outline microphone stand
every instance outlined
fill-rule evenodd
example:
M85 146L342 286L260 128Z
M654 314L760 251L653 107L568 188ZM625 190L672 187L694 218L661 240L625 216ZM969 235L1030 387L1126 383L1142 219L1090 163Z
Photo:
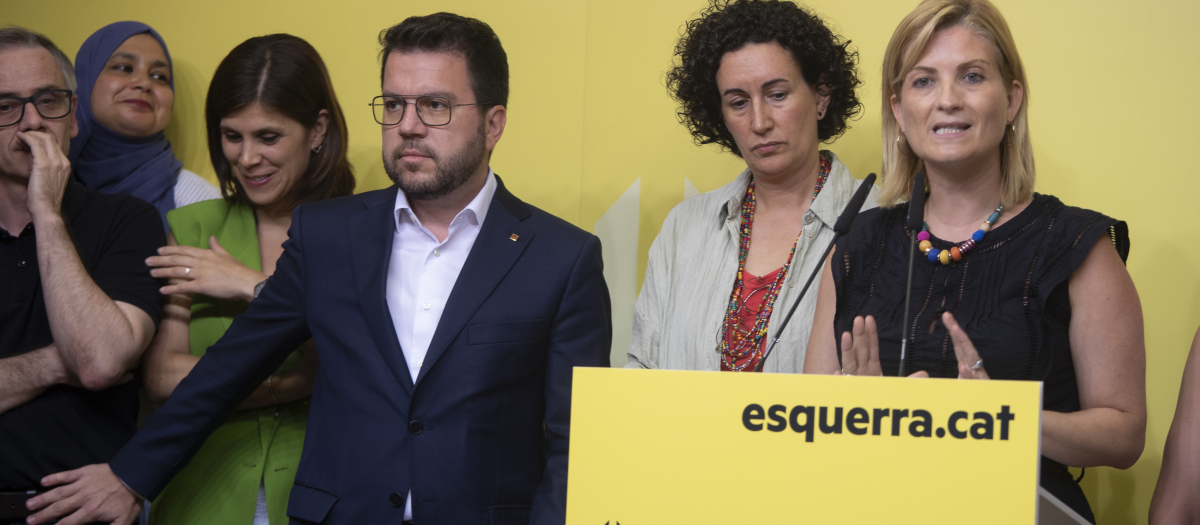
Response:
M819 263L811 274L776 332L776 336L772 341L754 369L755 372L761 372L767 359L780 339L783 330L790 321L799 304L814 280L824 267L824 264L838 239L845 235L849 232L855 217L859 213L876 178L876 174L871 173L863 181L859 188L850 200L834 226L834 236L823 253Z
M918 232L923 229L923 219L925 192L925 172L918 172L914 178L912 193L909 202L908 216L906 225L910 231L910 252L906 283L904 308L902 320L902 335L898 376L904 377L906 370L907 348L909 340L909 319L912 283Z
M908 331L909 325L908 321L910 309L912 280L913 276L914 262L917 244L917 233L915 230L910 232L910 249L909 264L906 283L906 288L904 308L902 320L902 335L898 376L904 377L906 369L906 360L907 348L909 337Z
M800 301L808 290L815 277L819 274L824 262L833 248L836 242L841 236L836 234L825 250L821 259L822 263L817 266L816 271L812 272L797 298L788 312L776 333L776 336L771 343L755 368L754 372L761 372L767 358L771 353L773 349L779 341L783 330L791 319L798 306Z

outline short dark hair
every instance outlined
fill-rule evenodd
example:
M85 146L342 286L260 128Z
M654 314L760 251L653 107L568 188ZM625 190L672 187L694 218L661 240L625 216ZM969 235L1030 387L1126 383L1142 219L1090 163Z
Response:
M328 110L328 127L319 151L312 154L307 170L296 182L289 197L294 205L353 194L355 179L347 155L347 127L326 68L318 52L306 40L287 34L273 34L249 39L235 47L221 62L214 74L207 94L205 112L210 157L224 197L229 200L251 205L223 152L220 123L222 119L255 103L293 119L308 130L316 124L321 110Z
M849 48L850 42L833 33L819 18L789 1L767 0L712 0L709 6L695 19L688 21L674 52L680 63L667 72L667 88L679 105L678 118L688 128L697 144L716 143L741 157L731 134L725 125L721 110L721 97L716 82L716 75L724 55L738 50L751 43L775 42L788 51L796 62L806 83L815 90L820 84L828 88L830 97L824 118L818 121L818 139L829 143L848 129L848 121L858 116L863 109L855 91L862 83L857 74L858 53Z
M378 41L384 47L381 51L381 85L389 55L393 52L446 52L460 54L466 61L472 89L481 112L485 112L493 106L507 106L509 91L509 73L507 56L498 37L491 27L480 20L444 12L429 15L409 17L402 22L381 32Z
M47 36L19 26L8 26L0 30L0 52L18 48L32 49L40 47L50 52L61 72L67 89L74 91L77 87L75 71L70 60Z

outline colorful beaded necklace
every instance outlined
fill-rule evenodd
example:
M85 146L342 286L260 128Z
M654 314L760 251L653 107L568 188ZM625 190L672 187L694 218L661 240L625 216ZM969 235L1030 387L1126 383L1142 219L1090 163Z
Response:
M745 262L750 248L750 237L756 204L754 183L752 179L742 202L740 233L739 262L735 285L727 310L723 325L724 329L718 348L724 367L732 371L741 371L751 366L757 359L744 359L762 350L762 342L767 332L768 323L779 291L787 276L800 238L795 241L784 266L766 291L762 301L762 306L755 314L755 323L750 330L742 331L739 325L739 315L744 287ZM810 203L814 201L828 178L833 163L829 156L822 154L818 176ZM729 339L733 339L734 343L731 347ZM742 360L746 361L739 365Z
M927 257L931 264L939 262L943 265L949 265L951 261L958 262L983 239L1003 212L1004 208L1001 203L989 216L979 229L973 233L970 239L961 242L947 250L938 250L933 248L930 240L929 227L927 223L923 223L922 231L918 233L919 248Z

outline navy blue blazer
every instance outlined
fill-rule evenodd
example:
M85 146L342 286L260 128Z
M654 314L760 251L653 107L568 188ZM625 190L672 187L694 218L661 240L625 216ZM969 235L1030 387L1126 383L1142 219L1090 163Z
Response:
M202 359L110 465L116 475L138 494L153 499L188 461L210 433L306 339L314 338L320 358L302 456L287 510L294 523L364 524L401 522L407 492L412 489L414 522L424 525L564 523L565 516L572 367L608 366L611 340L610 305L598 238L516 198L500 183L481 230L453 288L415 384L407 368L386 303L386 277L395 229L394 208L397 187L303 205L295 210L285 250L261 294Z

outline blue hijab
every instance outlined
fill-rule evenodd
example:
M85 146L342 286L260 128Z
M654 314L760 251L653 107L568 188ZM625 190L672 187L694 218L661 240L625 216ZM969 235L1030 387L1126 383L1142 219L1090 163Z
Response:
M165 228L169 228L165 218L167 212L175 208L174 188L183 164L175 157L170 143L162 131L147 137L129 137L110 130L94 119L90 98L97 79L111 55L131 36L148 32L162 47L171 71L171 89L174 90L174 74L166 44L154 29L140 22L125 21L111 24L97 31L86 40L76 55L75 70L78 82L78 109L76 113L79 131L71 142L69 158L80 181L87 187L101 192L132 195L154 205L160 213Z

